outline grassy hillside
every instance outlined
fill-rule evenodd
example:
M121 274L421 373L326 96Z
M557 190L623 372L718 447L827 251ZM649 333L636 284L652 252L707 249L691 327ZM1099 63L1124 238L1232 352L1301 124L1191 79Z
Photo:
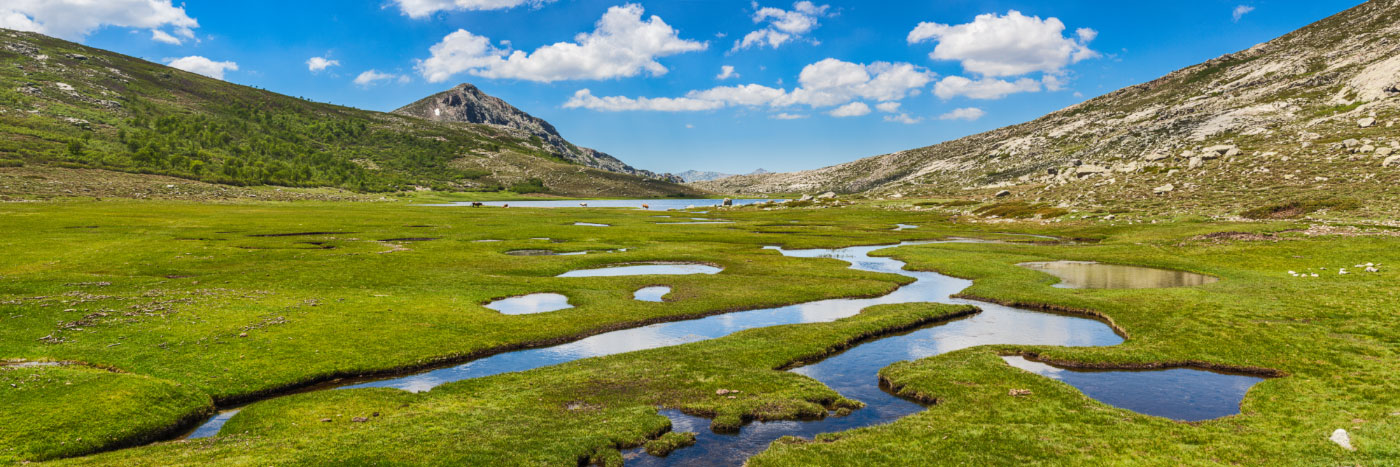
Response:
M438 124L407 117L313 102L217 80L130 57L35 34L0 30L0 168L19 166L86 168L169 176L228 185L273 185L293 187L335 187L358 191L383 192L427 187L435 190L545 192L574 195L657 196L697 193L681 186L626 176L620 178L557 158L535 141L491 126Z
M1268 42L1170 73L1156 80L1115 91L1028 122L938 144L804 172L743 176L696 184L706 189L728 193L863 192L879 198L952 197L986 200L1005 190L1000 201L1018 201L1081 210L1132 208L1164 213L1187 212L1233 215L1282 203L1354 205L1352 216L1390 219L1400 198L1400 104L1400 1L1373 0Z

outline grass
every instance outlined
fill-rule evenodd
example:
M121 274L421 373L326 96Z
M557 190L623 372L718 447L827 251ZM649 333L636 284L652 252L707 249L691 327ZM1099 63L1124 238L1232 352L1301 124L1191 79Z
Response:
M1251 219L1294 219L1325 209L1340 211L1352 210L1360 207L1360 202L1350 199L1327 199L1325 200L1315 200L1293 201L1265 206L1248 210L1239 214L1243 217Z
M1048 219L1062 216L1068 214L1068 210L1052 207L1046 204L1034 204L1021 201L1014 201L985 206L974 210L974 213L985 216L994 216L1012 219L1022 219L1035 218Z
M331 378L428 365L640 323L819 299L884 293L908 278L850 270L836 260L787 258L759 246L810 248L883 243L957 235L1016 239L1017 244L939 244L884 250L918 268L976 280L965 294L999 301L1096 312L1126 332L1126 343L1104 348L1013 346L981 347L887 367L881 375L909 394L942 401L928 410L887 425L820 437L816 442L784 440L750 462L755 465L912 464L932 458L981 463L1218 463L1384 464L1400 459L1397 333L1395 236L1304 236L1295 223L1217 223L1187 216L1153 225L1079 221L1056 224L948 222L942 213L890 209L884 205L710 212L735 224L654 226L656 212L599 209L444 209L381 203L260 203L213 205L152 201L12 203L0 207L0 359L75 361L123 373L78 366L0 369L0 378L37 378L75 383L35 385L19 400L1 385L0 424L0 462L72 456L155 436L210 407ZM621 461L618 449L653 444L658 450L685 444L657 407L711 417L713 429L734 429L749 420L806 418L861 405L806 377L777 369L831 353L859 340L967 311L950 305L910 304L877 307L838 322L760 328L705 342L617 355L448 384L422 394L379 389L308 392L252 404L234 417L216 439L158 444L65 460L82 464L329 463L549 464ZM1066 385L1006 366L999 354L1024 354L1065 365L1131 367L1169 363L1272 370L1288 375L1260 383L1246 396L1241 415L1195 424L1178 423L1104 406ZM1187 270L1223 278L1210 286L1156 290L1080 290L1051 288L1053 277L1015 266L1018 262L1051 259L1089 260ZM553 278L564 271L617 263L662 260L705 262L727 268L714 276L668 276L661 281L674 289L667 303L635 302L631 291L658 283L657 277ZM532 292L563 292L577 308L558 314L502 316L479 306L490 299ZM539 247L568 251L628 248L626 253L511 258L501 251ZM1072 245L1035 244L996 232L1037 233L1099 241ZM1359 451L1345 452L1325 440L1336 427L1349 429ZM1335 268L1370 262L1382 264L1381 273L1337 274ZM1222 241L1214 232L1257 234L1270 241ZM113 396L98 414L79 399ZM433 241L385 243L380 239L430 236ZM1287 270L1320 272L1320 278L1292 278ZM1008 388L1031 388L1032 396L1009 398ZM721 389L740 389L735 400L715 395ZM610 224L607 228L574 227L576 221ZM895 223L921 226L893 232Z

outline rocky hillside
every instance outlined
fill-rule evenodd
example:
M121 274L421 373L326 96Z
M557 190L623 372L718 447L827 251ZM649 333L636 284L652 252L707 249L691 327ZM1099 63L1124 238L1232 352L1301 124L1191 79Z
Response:
M375 112L318 103L213 79L131 57L41 35L0 29L0 172L23 170L25 177L41 177L45 169L72 169L96 177L104 170L242 186L332 187L364 192L411 190L463 191L505 191L583 196L675 196L700 194L697 190L669 182L600 170L557 157L554 145L495 125L443 124L397 114Z
M440 122L470 123L492 125L527 139L534 137L554 156L578 164L607 171L678 183L682 182L682 178L669 174L659 174L634 168L607 154L591 149L577 146L564 139L550 123L520 110L501 99L486 94L471 84L463 83L449 90L430 96L398 109L394 113Z
M733 174L709 171L704 171L689 170L675 174L687 183L711 181L729 177L737 176ZM772 173L764 169L760 168L746 175L758 175Z
M989 199L993 197L1071 208L1094 208L1128 203L1173 208L1194 206L1227 213L1280 201L1352 199L1374 214L1400 210L1400 128L1395 127L1400 111L1400 0L1374 0L1269 42L1171 73L1157 80L1119 90L1025 123L940 144L803 172L733 177L695 185L725 193L862 192L875 197L939 196Z

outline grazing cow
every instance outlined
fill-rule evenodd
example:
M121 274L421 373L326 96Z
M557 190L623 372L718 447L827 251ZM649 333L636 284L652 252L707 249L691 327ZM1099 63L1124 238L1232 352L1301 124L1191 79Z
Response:
M582 207L586 207L589 205L586 203L580 203L578 204Z
M484 203L480 202L472 202L471 206L474 207L483 207L484 205Z
M649 209L649 205L647 204L642 204L642 208L645 209Z
M509 206L508 204L504 204L503 203L502 208L508 208Z

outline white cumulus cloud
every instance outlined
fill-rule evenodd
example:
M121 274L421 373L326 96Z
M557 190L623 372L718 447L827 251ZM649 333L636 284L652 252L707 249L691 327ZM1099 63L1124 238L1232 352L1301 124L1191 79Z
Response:
M1246 5L1239 5L1233 9L1232 14L1232 18L1234 22L1240 21L1244 15L1249 13L1255 10L1255 7Z
M611 112L644 110L651 111L668 111L672 112L713 110L725 106L722 102L703 100L685 97L673 98L634 98L618 96L598 97L593 95L589 89L578 90L564 105L565 108L583 108L600 111L607 111Z
M635 4L611 7L597 23L594 31L577 35L574 42L561 42L541 47L532 52L512 51L495 47L488 38L463 30L452 33L430 48L431 57L418 61L417 71L430 82L441 82L463 72L486 78L517 79L540 82L589 79L596 80L636 76L644 71L654 76L665 74L669 70L655 60L660 57L707 49L706 43L682 39L677 31L657 16L642 20L643 8Z
M930 56L934 60L958 60L966 71L984 76L999 77L1024 75L1032 72L1059 73L1068 65L1100 55L1088 47L1088 42L1097 36L1097 32L1086 28L1077 29L1074 38L1064 37L1065 25L1057 18L1028 17L1015 10L1010 10L1006 15L990 14L978 15L971 23L956 25L922 22L908 34L907 41L911 44L932 41L938 42Z
M313 57L308 59L306 63L310 72L319 72L325 70L326 68L340 65L339 60L334 60L323 57Z
M810 116L803 114L793 114L784 112L772 115L770 118L778 120L795 120L808 118Z
M901 106L901 102L882 102L876 105L876 109L882 112L889 113L893 113L898 112Z
M202 56L188 56L180 58L166 58L166 64L171 67L217 79L222 80L226 71L238 71L238 66L235 62L229 61L214 61Z
M959 120L974 121L979 119L986 114L985 112L979 108L972 107L955 109L938 117L941 120Z
M177 45L182 45L182 40L171 35L163 30L157 29L152 29L152 40L168 44Z
M181 43L177 36L189 39L194 37L193 29L199 27L198 22L187 15L183 8L174 6L170 0L4 0L0 5L0 28L4 28L35 32L71 40L81 40L93 31L106 26L152 29L152 40L174 44ZM174 34L160 30L169 27Z
M421 19L440 11L476 11L509 9L524 5L524 6L539 7L553 0L393 0L398 6L402 13L412 18Z
M794 40L807 40L806 36L819 25L819 19L828 16L829 5L818 5L806 0L794 3L792 11L769 7L759 8L757 2L752 3L756 10L752 17L754 23L765 25L763 27L747 34L735 43L732 50L739 50L754 47L765 47L775 48Z
M396 81L401 84L409 82L412 79L407 76L389 73L383 73L373 69L370 69L359 74L352 82L357 85L368 88L381 82L392 81Z
M888 115L883 117L883 121L889 122L907 124L915 124L921 122L923 118L914 118L905 113L899 113L895 115Z
M871 108L866 104L862 102L853 102L842 106L841 106L829 112L829 115L836 117L849 117L862 116L871 113Z
M982 100L998 99L1010 94L1024 92L1037 92L1041 90L1041 82L1028 78L1023 78L1013 81L991 78L986 78L975 80L960 76L950 76L942 79L935 85L934 94L944 100L960 96Z
M740 75L736 72L734 67L729 65L724 65L721 67L721 71L716 77L716 79L723 80L740 77Z
M798 106L817 108L848 106L846 113L859 107L848 105L858 101L891 102L919 94L935 77L934 73L907 63L878 62L869 64L859 64L833 59L826 59L804 67L798 77L799 86L790 90L757 84L722 86L688 92L682 97L663 98L599 97L580 91L564 105L569 108L583 108L607 111L632 110L667 111L690 111L711 110L728 106L765 107L780 109ZM861 103L868 114L870 106Z

